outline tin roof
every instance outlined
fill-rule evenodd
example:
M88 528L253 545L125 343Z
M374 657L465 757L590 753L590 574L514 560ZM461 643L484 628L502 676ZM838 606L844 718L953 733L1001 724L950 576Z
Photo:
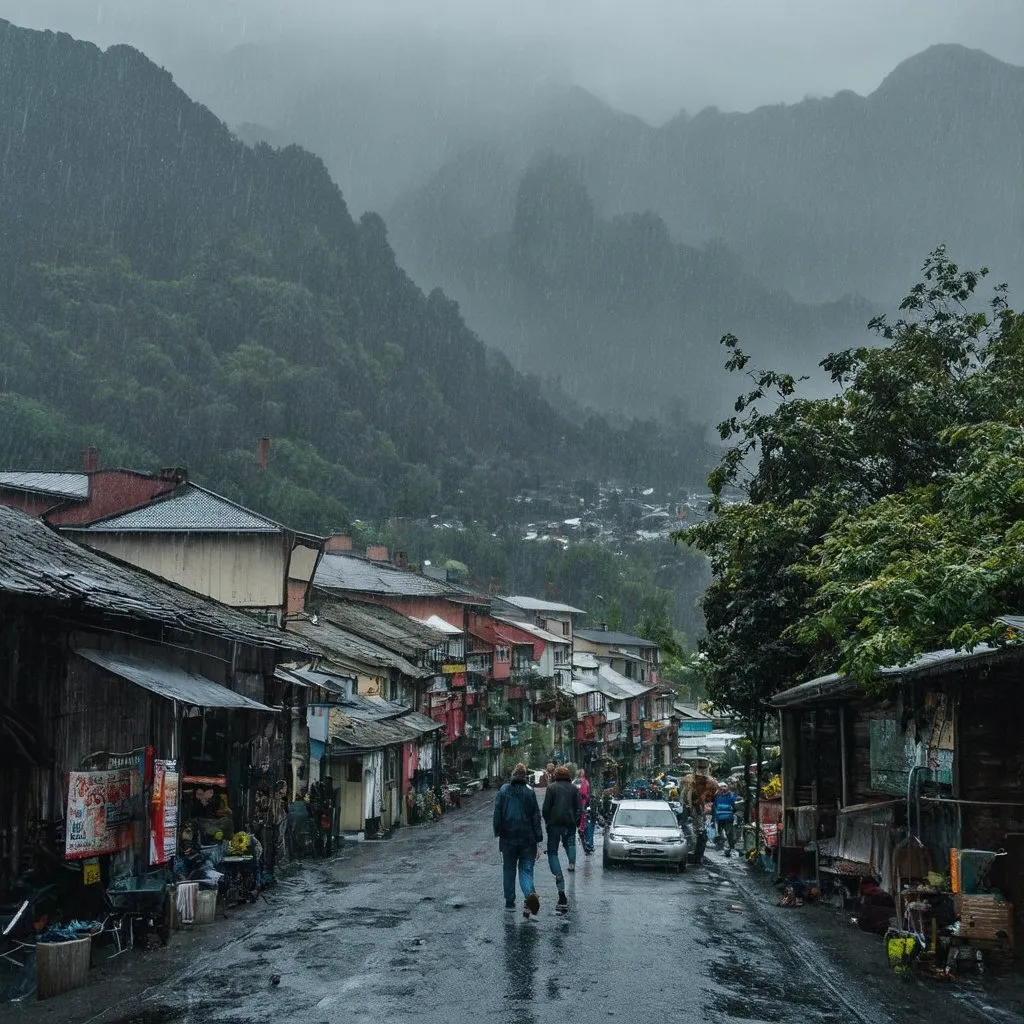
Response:
M58 497L87 499L89 495L89 476L83 473L57 472L28 472L6 471L0 473L0 487L50 495Z
M592 643L612 645L617 647L630 646L634 647L655 648L659 646L656 642L637 636L618 631L601 629L587 628L581 629L574 629L574 635Z
M460 628L449 623L436 614L430 616L426 619L422 619L411 617L413 621L418 622L440 632L450 636L459 635L463 635L464 631Z
M525 596L502 596L500 600L523 611L551 612L577 614L586 614L583 610L567 604Z
M877 678L896 680L942 674L962 666L979 665L1005 658L1024 658L1024 645L1015 644L1003 647L984 644L969 650L944 649L925 653L902 666L889 666L878 669ZM855 681L840 673L831 673L787 689L775 695L770 703L777 707L788 707L851 696L864 691ZM1000 621L1006 622L1009 617L1003 617Z
M465 592L444 582L411 570L401 569L379 562L348 554L326 553L319 563L313 584L321 589L394 596L423 597L465 597Z
M428 670L417 666L401 655L321 618L316 626L309 620L298 619L289 621L286 625L286 629L299 635L314 644L323 651L328 660L339 660L343 662L349 659L379 668L394 668L412 678L425 678L431 674Z
M492 616L499 622L503 622L536 637L545 643L558 644L565 646L571 646L571 638L566 636L560 636L526 621L499 615Z
M338 703L343 719L332 723L331 740L342 747L341 753L355 753L410 742L441 728L442 724L402 706L379 698L353 695Z
M68 532L176 532L281 533L287 529L280 524L194 483L188 482L167 495L159 497L137 509L111 515L82 526L69 526L64 529Z
M193 593L135 567L79 545L61 535L41 521L13 508L0 507L0 596L41 599L72 610L85 610L117 617L149 621L261 647L284 649L307 654L312 650L302 639L271 627L238 610Z
M240 709L262 711L274 710L218 683L170 664L135 656L76 647L73 653L99 667L166 699L198 707Z
M630 679L606 665L601 664L598 671L598 685L601 692L617 700L634 698L653 690L653 686L642 684Z
M448 634L386 607L369 603L339 600L324 604L320 609L319 618L403 655L414 658L447 642Z
M275 670L274 676L281 681L297 684L305 688L316 687L337 695L345 696L351 693L357 684L355 678L321 669L314 669L308 666L286 666L278 665Z

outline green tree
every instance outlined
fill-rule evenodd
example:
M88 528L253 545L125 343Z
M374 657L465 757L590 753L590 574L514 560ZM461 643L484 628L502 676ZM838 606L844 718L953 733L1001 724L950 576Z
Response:
M906 525L946 488L963 463L963 445L980 436L970 430L1006 414L1021 376L1020 320L1007 309L1002 290L997 290L992 318L974 306L973 295L984 272L961 271L940 248L925 261L924 278L900 305L905 316L892 325L883 316L869 325L887 344L835 352L822 362L838 393L819 399L798 398L795 378L772 371L754 372L733 336L725 336L729 370L748 373L753 386L736 401L736 414L719 425L722 439L731 442L710 478L717 515L676 537L706 552L711 560L712 581L702 601L709 631L704 646L711 668L707 689L714 700L755 724L762 722L772 693L817 672L855 666L862 673L888 659L903 660L939 634L962 642L974 632L911 630L879 641L879 628L890 628L888 615L908 626L893 607L872 617L870 601L882 592L863 589L859 607L843 588L884 572L886 543L899 545L897 536L875 535L874 561L861 562L860 542L871 524ZM911 605L918 601L908 574L885 591L887 600ZM964 611L961 604L942 621L948 625Z

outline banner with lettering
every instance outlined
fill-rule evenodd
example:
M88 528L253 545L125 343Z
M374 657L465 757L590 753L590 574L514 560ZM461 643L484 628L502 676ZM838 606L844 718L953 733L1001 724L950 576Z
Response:
M153 781L150 814L150 865L164 864L177 854L177 839L179 816L179 777L176 761L155 760L153 764Z
M138 769L120 768L106 771L73 771L69 773L65 854L66 859L77 859L115 852L130 844L134 792L139 786L133 776L138 776Z

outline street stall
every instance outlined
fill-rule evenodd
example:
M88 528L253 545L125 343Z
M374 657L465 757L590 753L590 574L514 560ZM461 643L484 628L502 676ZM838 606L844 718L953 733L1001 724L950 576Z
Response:
M886 935L886 951L895 969L953 973L966 964L1003 966L1012 959L1024 894L1024 804L1019 793L1024 761L1020 737L1024 722L1024 701L1018 683L1024 647L982 647L969 651L939 651L926 654L906 666L880 670L880 684L869 692L843 676L831 675L790 689L773 698L781 717L783 826L779 873L785 877L820 882L826 894L854 907L860 927Z

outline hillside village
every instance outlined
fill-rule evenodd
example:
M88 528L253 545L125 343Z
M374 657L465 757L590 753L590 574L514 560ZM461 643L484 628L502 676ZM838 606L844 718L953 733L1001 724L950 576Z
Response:
M686 740L711 727L706 715L682 705L660 680L658 644L600 625L584 628L585 610L542 597L479 593L430 566L414 571L403 553L375 547L356 552L348 535L314 536L291 529L192 482L183 468L151 473L99 468L98 452L89 450L81 472L0 472L0 524L9 541L0 555L0 592L5 622L0 697L4 710L3 797L0 803L0 889L9 890L34 827L48 822L65 857L100 859L104 880L141 874L185 847L244 829L260 836L271 860L279 806L313 806L328 841L348 836L383 836L399 826L423 822L470 790L504 778L515 763L573 762L598 779L618 780L678 760ZM154 772L174 781L178 805L160 832L160 858L153 860L154 825L140 795L152 791ZM74 786L122 786L133 808L115 819L86 814Z

